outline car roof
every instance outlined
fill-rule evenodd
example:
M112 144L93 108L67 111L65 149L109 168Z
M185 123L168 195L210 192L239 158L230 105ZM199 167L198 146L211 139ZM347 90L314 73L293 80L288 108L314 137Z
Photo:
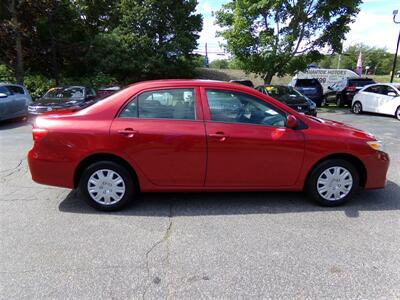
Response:
M21 87L24 88L24 86L19 84L9 83L11 82L0 82L0 86L10 85L15 86Z
M173 85L182 86L189 85L215 87L222 87L231 86L254 90L254 89L238 83L222 81L213 80L199 79L165 79L163 80L154 80L144 81L136 83L129 85L129 87L136 87L142 89L153 88L167 86L175 86Z

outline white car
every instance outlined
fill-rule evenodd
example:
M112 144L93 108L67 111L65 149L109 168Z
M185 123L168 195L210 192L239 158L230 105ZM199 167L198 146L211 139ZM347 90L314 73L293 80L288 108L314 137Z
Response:
M359 114L363 112L370 112L383 114L395 116L396 118L400 120L400 83L380 83L366 86L355 95L352 102L352 110L355 114Z

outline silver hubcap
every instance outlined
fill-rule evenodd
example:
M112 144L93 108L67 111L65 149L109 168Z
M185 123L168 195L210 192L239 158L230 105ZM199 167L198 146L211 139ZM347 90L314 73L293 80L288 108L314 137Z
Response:
M125 185L124 181L120 175L113 170L105 169L101 169L92 174L89 179L87 184L87 188L90 195L93 200L100 204L105 205L111 205L116 203L120 201L123 197L125 193Z
M351 189L353 184L353 180L350 172L346 169L342 167L330 167L323 172L318 178L317 183L317 190L320 196L326 200L332 201L339 200L347 196Z
M355 104L353 109L355 113L359 113L361 111L361 107L359 103L357 103Z

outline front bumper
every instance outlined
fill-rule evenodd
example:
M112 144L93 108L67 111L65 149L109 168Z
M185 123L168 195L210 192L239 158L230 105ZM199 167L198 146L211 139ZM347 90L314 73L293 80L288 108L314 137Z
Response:
M373 155L371 155L364 159L365 166L367 170L367 176L365 186L366 189L375 189L384 188L386 184L386 179L387 173L390 163L390 159L388 154L380 151L376 151Z

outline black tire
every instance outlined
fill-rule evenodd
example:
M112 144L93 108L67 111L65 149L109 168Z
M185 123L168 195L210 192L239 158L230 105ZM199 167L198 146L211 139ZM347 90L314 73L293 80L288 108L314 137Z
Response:
M327 98L325 97L324 96L321 102L321 107L329 106L328 105Z
M398 107L397 108L395 114L395 118L399 120L400 120L400 106Z
M338 95L336 98L336 103L337 107L344 107L345 105L344 100L342 96L343 95Z
M358 101L357 101L353 104L352 109L351 111L356 114L361 114L363 112L362 109L362 104Z
M353 164L346 160L342 159L329 159L318 164L311 172L307 180L305 188L307 195L312 199L322 206L327 206L331 207L341 205L348 201L352 196L359 186L359 179L360 177L357 170ZM328 200L327 198L330 198L329 192L326 193L324 198L318 190L318 180L326 170L331 170L335 167L339 167L348 171L350 174L352 181L352 185L347 184L348 190L347 194L341 195L339 199L332 199ZM329 185L333 184L331 181ZM339 188L340 187L340 183L338 183Z
M83 200L96 209L104 211L115 211L119 210L123 208L132 202L136 193L134 181L127 169L119 164L112 161L100 161L90 165L84 170L80 179L78 189L79 193ZM88 188L88 182L92 175L93 175L100 170L105 170L103 174L107 174L107 170L110 170L114 172L122 178L124 184L122 184L125 189L124 193L120 193L122 197L118 201L114 198L115 203L105 204L105 198L100 198L97 202L90 194ZM102 191L105 193L105 190ZM103 199L104 201L100 201Z

